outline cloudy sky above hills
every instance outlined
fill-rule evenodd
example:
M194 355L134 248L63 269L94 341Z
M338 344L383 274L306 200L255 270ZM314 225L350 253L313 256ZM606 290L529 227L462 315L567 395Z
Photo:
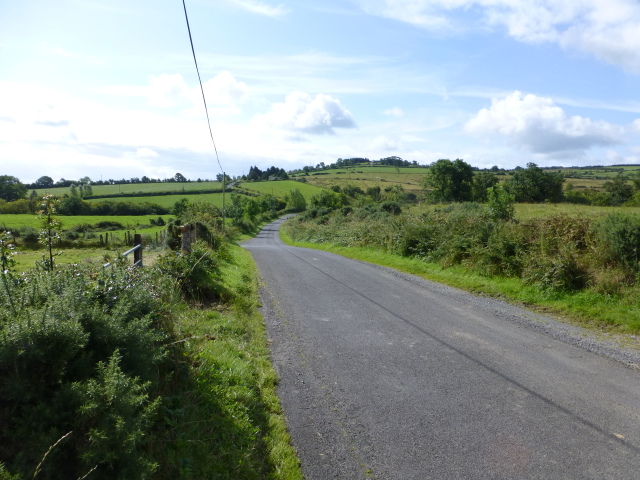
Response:
M230 176L247 173L250 166L296 168L356 156L374 159L393 155L427 164L442 158L462 158L474 166L511 168L533 162L541 166L640 163L640 3L633 0L335 0L185 0L221 166ZM132 2L128 0L33 0L0 3L0 173L32 181L43 175L59 178L169 177L179 172L189 178L214 178L220 171L208 130L181 1Z

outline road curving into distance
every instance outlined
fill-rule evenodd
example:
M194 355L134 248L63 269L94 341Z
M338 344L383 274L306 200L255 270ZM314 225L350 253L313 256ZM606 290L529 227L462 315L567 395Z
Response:
M280 378L279 393L293 441L307 480L346 479L422 480L427 479L640 479L640 372L630 364L640 361L636 355L603 345L574 329L498 301L479 297L409 275L321 251L287 246L278 238L280 220L266 226L257 237L242 244L254 255L262 280L262 309L271 345L273 363Z

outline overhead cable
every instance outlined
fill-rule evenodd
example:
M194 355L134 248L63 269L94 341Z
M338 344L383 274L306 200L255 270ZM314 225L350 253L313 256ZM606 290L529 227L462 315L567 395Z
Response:
M219 166L223 176L223 186L224 184L224 179L225 175L219 158L217 149L213 134L206 100L202 82L199 70L197 61L191 32L189 22L185 0L182 0L185 16L190 42L192 53L197 74L198 78L203 101L205 111L210 135L213 144L217 162Z

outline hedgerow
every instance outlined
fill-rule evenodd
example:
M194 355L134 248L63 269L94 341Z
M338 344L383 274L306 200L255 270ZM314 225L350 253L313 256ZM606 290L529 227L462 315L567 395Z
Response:
M575 291L590 289L595 291L618 292L617 280L624 285L635 285L640 267L640 217L614 213L600 220L564 215L552 215L520 222L510 219L510 215L497 215L489 206L473 203L460 203L437 208L424 214L402 213L393 217L377 218L375 204L345 214L340 211L325 213L322 217L306 214L291 222L285 227L290 237L297 241L324 242L347 246L366 246L380 248L388 252L440 264L444 267L462 265L483 275L517 277L526 283L550 291Z

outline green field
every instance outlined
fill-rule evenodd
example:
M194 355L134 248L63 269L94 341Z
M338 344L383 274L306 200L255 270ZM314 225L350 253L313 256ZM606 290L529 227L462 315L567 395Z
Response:
M419 167L401 167L397 168L389 166L366 166L362 165L353 168L345 169L331 169L320 172L313 172L308 175L297 175L296 178L305 178L308 184L326 188L336 185L342 187L351 184L358 186L364 189L371 187L378 186L382 188L395 184L401 184L406 191L422 191L423 187L420 184L429 168Z
M101 221L108 221L119 222L128 229L132 230L139 225L151 226L150 219L158 219L158 215L126 216L65 216L57 215L62 224L62 229L66 230L72 227L82 224L94 224ZM0 227L9 231L22 226L26 226L36 228L40 226L38 215L20 214L14 215L0 215ZM166 222L170 217L170 215L162 215L163 218Z
M257 192L263 194L270 194L282 198L291 191L297 188L304 196L307 201L314 195L318 193L321 189L317 186L292 180L287 180L283 181L259 182L244 182L239 185L243 189Z
M427 167L398 167L361 164L354 167L338 169L327 169L307 174L296 174L294 178L304 178L310 184L326 188L337 185L342 187L349 184L355 185L364 189L375 186L385 187L389 185L398 184L402 185L404 190L418 193L424 190L421 183L428 171ZM640 166L632 166L575 168L554 168L547 171L558 172L566 178L565 185L570 184L577 189L587 189L602 190L604 183L614 178L621 172L628 176L635 176L640 175ZM501 182L511 177L508 173L497 175Z
M103 198L86 200L89 202L123 201L140 204L141 203L149 203L156 204L169 209L175 205L175 203L185 198L191 203L210 203L221 209L222 208L223 198L223 193L181 195L180 193L174 195L143 196L141 197L114 197L113 199ZM230 191L225 194L227 203L229 200Z
M183 183L173 182L161 183L148 183L128 184L106 185L92 185L92 192L94 196L104 196L124 194L146 193L155 192L183 192L203 190L213 190L222 188L222 182L187 182ZM57 188L36 189L37 195L43 195L47 193L60 197L71 192L70 187L61 187Z
M77 264L86 265L103 265L125 251L124 247L118 248L72 248L56 249L55 252L63 252L54 258L57 265ZM44 249L37 250L21 249L19 248L14 256L12 257L16 264L14 270L18 273L26 272L34 268L37 262L41 261L44 253L46 253ZM145 248L143 255L143 265L148 266L154 265L162 250Z
M628 214L640 214L640 207L631 207L621 206L617 207L607 206L594 206L564 203L556 204L515 204L515 218L519 220L525 220L531 218L537 218L554 215L566 215L574 217L602 217L617 212Z

